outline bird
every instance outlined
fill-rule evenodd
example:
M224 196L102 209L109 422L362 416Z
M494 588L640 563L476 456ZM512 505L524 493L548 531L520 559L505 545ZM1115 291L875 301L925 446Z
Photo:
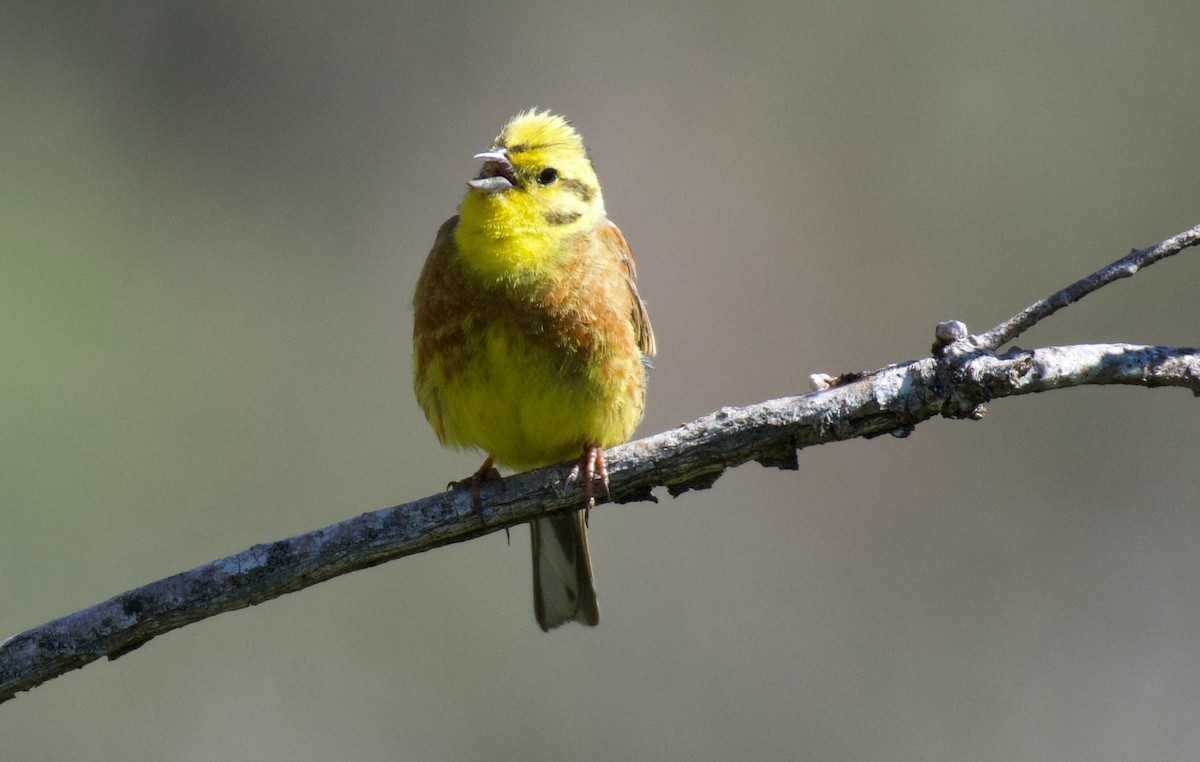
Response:
M587 539L587 510L594 506L594 478L609 488L603 449L628 441L644 414L647 368L657 349L646 306L637 288L635 262L622 231L608 219L599 181L580 135L564 116L533 108L511 117L488 149L473 156L484 163L468 186L456 213L441 226L417 282L413 302L413 382L417 400L441 445L480 452L486 459L478 471L458 484L472 488L473 505L479 510L479 484L498 476L496 464L519 472L577 458L568 481L583 488L582 508L531 522L535 618L544 632L569 622L597 626L599 614Z

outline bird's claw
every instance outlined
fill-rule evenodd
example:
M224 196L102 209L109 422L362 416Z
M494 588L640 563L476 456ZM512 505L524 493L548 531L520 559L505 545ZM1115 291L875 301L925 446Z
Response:
M489 456L478 470L470 476L462 480L449 482L447 490L470 489L472 508L482 523L487 523L483 510L480 495L480 490L483 483L491 481L502 481L502 477L497 469L493 467L494 459Z
M582 483L585 500L585 526L588 520L590 511L595 505L594 482L598 476L603 485L607 496L611 501L611 495L609 477L602 449L597 445L590 445L584 449L583 453L568 475L566 484L574 484L580 482L582 472Z

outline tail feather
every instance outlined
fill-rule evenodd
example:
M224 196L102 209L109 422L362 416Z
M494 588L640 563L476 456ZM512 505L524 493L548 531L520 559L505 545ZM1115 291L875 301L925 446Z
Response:
M534 604L537 621L542 630L547 631L568 622L575 621L593 627L599 623L599 612L589 556L584 511L538 519L531 523L534 583Z

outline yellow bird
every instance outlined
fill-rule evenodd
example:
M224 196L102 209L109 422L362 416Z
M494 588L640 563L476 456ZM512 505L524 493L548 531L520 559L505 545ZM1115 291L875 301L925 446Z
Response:
M600 186L580 136L564 118L544 111L526 111L509 120L489 150L475 155L484 165L469 187L456 215L441 226L418 282L414 298L414 388L420 405L442 444L486 453L484 464L470 480L474 497L496 463L521 471L579 457L573 476L581 480L587 507L593 505L593 477L608 481L601 450L628 440L643 415L647 361L656 348L646 309L637 290L635 264L624 236L607 217ZM531 522L535 615L543 631L570 621L596 626L599 614L588 551L585 510Z

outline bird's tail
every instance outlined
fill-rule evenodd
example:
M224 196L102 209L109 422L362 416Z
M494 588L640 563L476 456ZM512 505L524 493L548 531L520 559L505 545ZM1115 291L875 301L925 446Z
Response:
M545 632L572 620L593 627L599 623L599 612L588 550L584 511L580 510L570 514L541 518L531 522L535 616L540 626Z

